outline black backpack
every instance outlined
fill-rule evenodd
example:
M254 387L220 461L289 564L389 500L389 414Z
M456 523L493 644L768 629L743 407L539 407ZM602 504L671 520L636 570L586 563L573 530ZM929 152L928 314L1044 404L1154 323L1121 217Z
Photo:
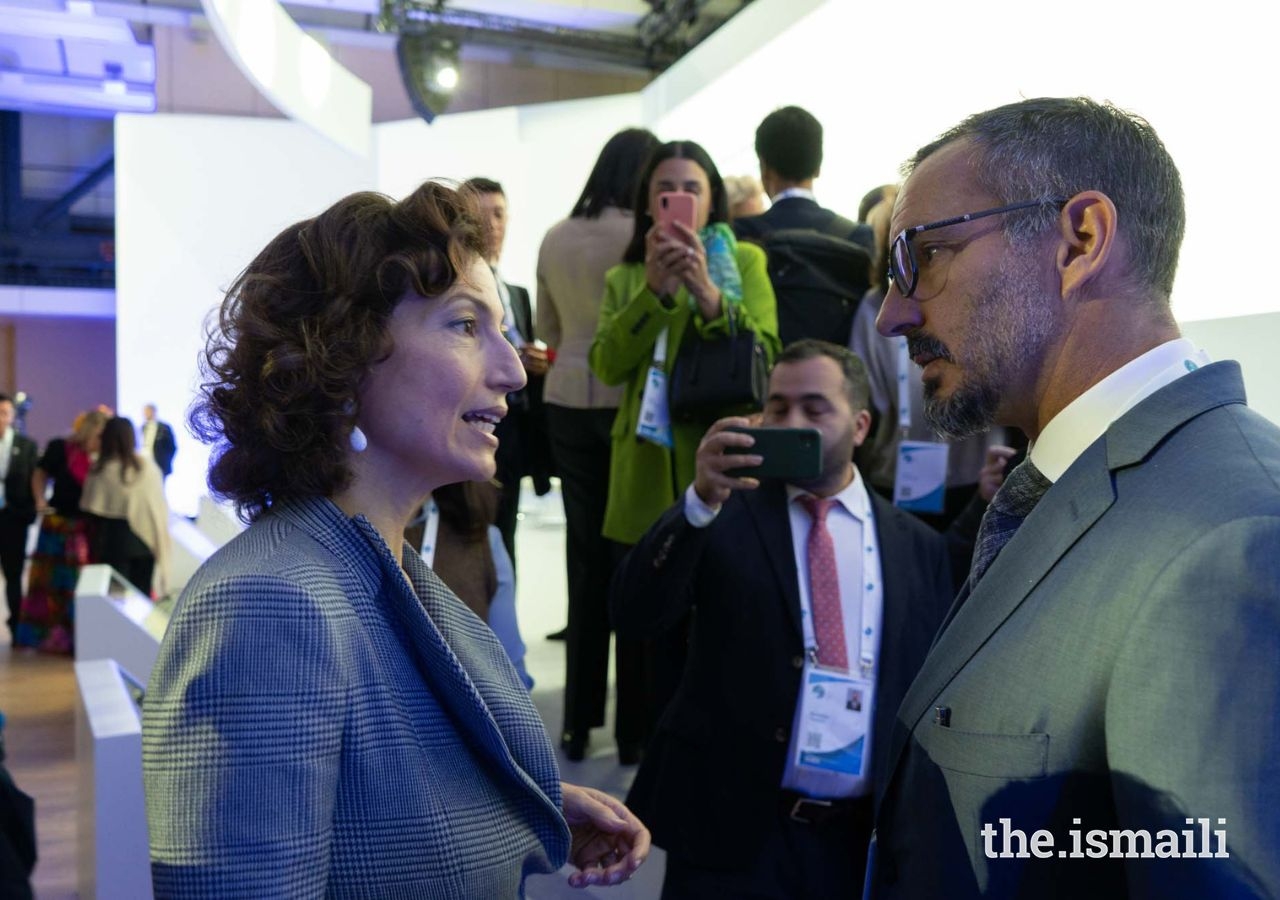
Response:
M781 229L764 234L758 241L768 256L768 273L776 295L780 338L783 346L801 338L816 338L844 346L848 345L853 318L857 307L870 285L870 253L861 245L830 234L807 229Z

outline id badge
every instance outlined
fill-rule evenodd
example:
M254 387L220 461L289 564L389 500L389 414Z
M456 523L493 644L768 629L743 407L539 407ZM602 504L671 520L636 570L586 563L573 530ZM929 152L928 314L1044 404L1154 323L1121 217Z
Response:
M874 707L874 682L836 670L810 664L804 669L800 716L800 740L796 742L795 765L813 770L850 776L864 776L870 767L866 752L868 734Z
M643 439L670 449L673 445L667 391L667 375L658 365L650 365L641 402L641 407L636 429L637 436Z
M898 446L894 490L894 506L911 511L929 513L940 513L944 510L949 447L946 443L904 440Z

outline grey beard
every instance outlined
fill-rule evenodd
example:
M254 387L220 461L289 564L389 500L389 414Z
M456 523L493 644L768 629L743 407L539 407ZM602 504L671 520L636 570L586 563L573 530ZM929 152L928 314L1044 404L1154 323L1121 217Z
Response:
M988 385L970 382L959 386L949 399L940 398L936 389L926 385L923 413L925 420L938 435L950 441L955 441L986 431L993 425L1000 398L997 392Z

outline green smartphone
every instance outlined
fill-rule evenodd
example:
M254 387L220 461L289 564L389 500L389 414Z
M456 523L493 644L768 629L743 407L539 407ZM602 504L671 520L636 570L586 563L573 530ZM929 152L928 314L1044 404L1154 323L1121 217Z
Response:
M732 477L752 477L760 479L778 479L786 481L805 481L817 478L821 473L821 434L814 428L758 428L734 427L726 430L748 434L756 440L752 447L728 447L725 452L732 455L750 454L762 456L763 462L759 466L736 468L725 472Z

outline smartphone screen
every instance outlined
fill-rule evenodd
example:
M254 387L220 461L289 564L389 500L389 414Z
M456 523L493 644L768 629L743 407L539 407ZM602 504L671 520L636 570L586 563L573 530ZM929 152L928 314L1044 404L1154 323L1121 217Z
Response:
M678 233L672 223L681 222L692 231L696 231L695 224L696 198L693 194L685 192L661 192L656 199L658 207L655 218L665 231L674 236Z
M726 471L729 476L804 482L821 476L821 434L814 428L754 428L736 427L729 430L751 435L756 443L750 448L730 447L725 452L732 455L750 454L763 456L761 466L737 468Z

